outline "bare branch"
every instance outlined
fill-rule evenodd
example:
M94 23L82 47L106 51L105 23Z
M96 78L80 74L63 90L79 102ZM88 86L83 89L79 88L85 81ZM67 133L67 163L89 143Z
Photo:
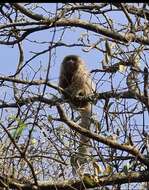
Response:
M94 133L93 133L86 129L81 127L76 123L70 120L66 115L60 105L57 105L57 107L61 120L67 124L71 129L75 130L80 133L90 138L107 145L107 146L111 146L109 147L121 150L128 152L136 157L139 161L143 163L147 166L149 167L149 163L148 159L147 159L133 146L131 146L120 144L110 139L108 139L105 137L101 135Z
M46 181L38 182L39 186L38 187L42 190L73 190L75 189L84 190L84 186L87 188L92 188L109 185L118 184L126 184L129 178L129 183L140 182L144 182L149 180L149 172L147 171L144 172L133 172L127 173L127 175L124 173L120 173L115 175L109 176L101 176L99 177L95 176L83 175L85 176L81 179L83 180L71 180L60 182L56 182L53 184L52 182L48 181ZM0 180L1 178L0 183L1 187L5 187L4 184L10 185L8 186L11 188L16 188L24 190L36 190L37 187L34 184L30 183L21 183L16 179L9 178L7 177L2 177L1 175ZM95 177L95 181L94 178L94 176Z

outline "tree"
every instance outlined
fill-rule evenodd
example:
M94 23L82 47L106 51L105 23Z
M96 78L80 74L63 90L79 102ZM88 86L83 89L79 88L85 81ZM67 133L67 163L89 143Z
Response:
M43 189L98 189L147 189L149 180L149 126L148 122L149 112L148 83L148 61L149 29L148 24L149 16L148 3L135 4L117 3L110 4L104 3L57 3L51 4L45 3L0 3L0 42L2 51L1 68L0 82L1 86L0 105L0 183L1 189L20 189L24 190ZM70 107L68 98L67 102L61 95L62 90L58 86L58 79L60 64L64 55L69 53L77 54L86 59L91 71L92 77L96 85L96 92L86 97L75 97L77 101L87 100L93 103L92 128L90 131L80 127L79 122L80 118L78 113ZM79 134L83 134L90 138L91 142L91 153L86 164L86 173L81 176L73 177L70 161L72 154L76 152L79 142ZM8 52L14 59L7 58ZM10 67L3 71L7 64ZM18 56L12 56L12 52Z

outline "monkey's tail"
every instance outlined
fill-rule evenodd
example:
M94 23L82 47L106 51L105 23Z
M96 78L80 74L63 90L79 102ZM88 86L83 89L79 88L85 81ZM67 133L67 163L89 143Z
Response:
M79 170L78 173L83 174L85 169L85 165L87 164L88 160L90 142L90 138L81 134L80 137L80 142L77 155L76 154L77 160L76 158L77 162L77 168L75 169ZM80 111L81 117L81 127L85 128L89 130L90 130L91 121L90 119L92 114L91 113L91 104L88 104L86 108L82 108L84 109Z

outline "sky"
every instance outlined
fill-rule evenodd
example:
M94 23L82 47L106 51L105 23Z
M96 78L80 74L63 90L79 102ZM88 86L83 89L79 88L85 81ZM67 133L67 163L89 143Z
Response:
M49 81L55 84L59 83L58 82L58 78L60 69L60 65L64 57L67 55L73 54L81 56L85 61L89 70L98 69L96 68L101 68L101 63L103 59L103 55L96 50L92 50L87 53L87 52L82 51L82 47L72 47L74 48L66 47L57 47L56 50L52 50L52 54L51 67L49 75ZM25 58L25 62L31 58L35 54L31 52L39 52L47 49L49 44L46 42L50 42L52 38L52 34L49 29L44 31L34 33L27 37L22 44L24 48ZM0 63L1 67L0 71L0 75L4 75L6 76L13 75L15 72L18 64L19 54L17 45L13 46L15 47L10 46L0 45ZM40 77L45 80L45 76L49 59L49 52L36 58L28 64L31 66L27 66L24 71L24 79L26 75L31 80L35 71L36 73L41 67L41 71L36 75L35 79L39 79ZM71 28L70 31L65 32L64 37L64 42L68 43L76 43L80 36L84 34L86 31L79 28ZM126 21L123 16L117 13L118 12L114 12L109 16L116 22L118 22L123 25ZM4 100L3 99L7 91L7 99L11 99L13 94L11 90L5 87L4 91L0 91L0 99ZM103 81L101 87L101 83L98 87L98 92L102 92L106 91L110 88L110 84ZM93 42L99 41L99 36L93 37L93 33L91 31L90 33ZM119 85L119 80L120 72L119 75L115 75L115 85L117 81ZM33 41L35 40L41 42L40 44L32 43L27 40L29 39ZM54 41L57 42L60 38L60 36L56 34ZM94 76L96 80L100 80L101 74L97 74L99 75ZM142 117L137 120L138 124L142 124ZM98 105L102 110L103 105L100 100ZM123 86L126 81L121 81L121 88L125 86ZM51 4L50 6L54 11L55 4ZM97 115L97 119L101 119L101 117L98 117L101 113L96 113ZM121 124L120 122L114 125L119 127ZM106 49L102 43L101 48ZM122 118L123 123L125 123L125 118ZM45 4L45 8L49 6L49 4ZM130 103L136 103L133 99ZM118 100L110 100L113 101L120 101ZM134 121L133 125L136 122ZM86 19L86 15L84 18ZM146 121L147 124L147 118ZM95 109L96 111L96 106Z
M59 83L58 82L58 78L60 69L60 65L63 59L66 55L73 54L81 56L85 61L88 69L90 70L94 69L101 68L101 63L104 59L104 55L100 53L96 50L92 50L88 52L82 51L83 47L72 47L74 48L66 47L57 47L56 50L52 50L51 68L49 75L49 81L55 84ZM25 61L26 62L35 54L31 52L39 52L44 50L48 48L50 42L53 36L53 32L50 32L50 30L46 30L44 31L36 32L30 35L24 40L22 44L24 49ZM18 49L17 45L13 46L0 45L1 59L1 65L2 65L0 73L2 75L12 75L15 73L19 58ZM41 72L35 76L35 80L40 78L45 79L45 75L49 59L49 52L40 56L35 59L29 63L30 67L27 66L24 71L24 77L27 76L30 80L36 71L37 72L41 67ZM64 33L63 40L65 43L70 44L76 43L80 37L80 36L85 35L86 31L79 28L72 27L71 29ZM113 12L108 16L116 22L119 23L118 26L123 25L126 21L122 15L117 12ZM102 85L98 86L98 92L106 91L110 88L110 83L104 83L103 81ZM44 6L49 9L54 13L56 6L55 2L51 4L45 3ZM92 43L99 41L99 35L93 36L93 32L89 32ZM115 85L119 83L120 75L122 78L123 73L119 74L114 76L115 80ZM59 41L60 37L61 31L55 35L54 40L55 42ZM95 80L99 80L100 77L102 77L101 74L93 75ZM122 80L121 83L121 88L126 87L126 82ZM32 43L28 40L37 41L41 43ZM39 8L38 13L42 14L43 10ZM103 42L100 48L105 49ZM84 19L88 19L88 15L84 15ZM2 91L0 94L4 95ZM101 37L105 38L104 36ZM44 15L47 16L49 15Z

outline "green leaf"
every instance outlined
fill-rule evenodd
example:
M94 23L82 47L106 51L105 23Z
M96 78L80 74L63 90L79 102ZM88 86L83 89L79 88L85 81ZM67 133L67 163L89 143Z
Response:
M12 135L14 139L15 139L21 136L23 132L23 130L27 127L25 123L20 119L13 116L9 119L13 119L18 122L18 128L14 130L14 131Z

